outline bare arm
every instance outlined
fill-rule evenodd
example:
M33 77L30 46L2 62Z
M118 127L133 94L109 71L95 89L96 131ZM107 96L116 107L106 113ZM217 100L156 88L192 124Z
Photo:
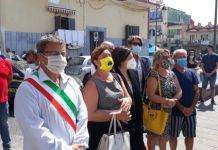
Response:
M88 120L91 121L101 122L106 121L110 121L112 117L110 114L97 109L98 101L98 96L99 96L95 83L93 81L89 80L86 84L86 85L84 89L83 94L84 100L86 104L88 112Z
M206 73L204 68L204 64L201 62L200 66L204 74Z
M175 78L174 81L176 85L176 95L173 97L178 100L182 97L182 91L179 83L177 78ZM184 107L179 101L177 101L176 106L179 110L183 111Z
M174 80L174 82L176 86L176 93L174 97L172 98L175 99L179 100L182 96L182 92L181 87L177 78L177 76Z
M164 98L156 94L156 90L158 86L157 79L153 77L149 77L147 80L147 84L146 89L145 88L148 97L150 101L161 104L167 104L166 98Z
M123 91L124 96L121 100L122 102L121 106L122 110L127 111L129 111L131 107L132 103L132 100L128 92L122 79L122 78L119 77L121 82L121 86Z
M195 94L193 102L191 106L193 109L196 107L197 102L199 98L200 93L198 85L194 85L193 88L194 88Z
M197 85L195 85L193 86L195 93L195 94L191 107L187 108L184 109L183 112L185 115L185 116L189 116L193 114L193 112L195 109L199 96L199 89Z

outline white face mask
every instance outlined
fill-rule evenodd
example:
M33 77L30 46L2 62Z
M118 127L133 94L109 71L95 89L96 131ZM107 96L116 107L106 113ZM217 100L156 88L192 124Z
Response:
M137 46L139 45L135 46L132 46L132 52L137 55L139 55L142 49L141 50L141 46Z
M50 71L58 74L63 73L65 68L67 64L66 57L65 57L61 55L56 55L58 56L48 56L47 59L48 57L48 62L47 67Z
M30 69L35 70L38 66L37 67L34 63L32 64L28 64L28 66Z
M132 58L132 59L128 61L127 65L127 69L136 69L137 64L136 63L136 62L134 58Z

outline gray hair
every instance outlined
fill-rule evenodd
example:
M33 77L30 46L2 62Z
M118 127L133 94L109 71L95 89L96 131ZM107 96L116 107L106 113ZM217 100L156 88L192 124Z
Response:
M187 56L187 51L184 49L178 49L173 52L173 59L175 56L176 55L179 53L185 53Z
M113 43L109 41L105 41L101 43L101 46L107 46L112 49L116 48L115 47Z
M38 53L43 52L47 45L50 43L65 44L65 42L58 37L54 35L50 34L49 35L45 35L41 37L41 38L36 45L36 48Z

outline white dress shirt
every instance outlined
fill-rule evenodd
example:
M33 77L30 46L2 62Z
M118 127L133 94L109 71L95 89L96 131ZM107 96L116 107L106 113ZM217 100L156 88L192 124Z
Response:
M76 106L79 113L77 117L77 129L76 134L72 128L59 113L53 105L35 88L31 84L27 82L23 82L18 89L15 98L15 116L21 128L24 138L24 150L72 150L72 144L80 144L87 148L88 146L88 141L89 137L88 133L87 124L88 118L87 113L87 109L78 85L74 79L62 73L61 78L60 88L65 91ZM39 72L39 78L38 82L42 84L46 80L51 80L40 67Z

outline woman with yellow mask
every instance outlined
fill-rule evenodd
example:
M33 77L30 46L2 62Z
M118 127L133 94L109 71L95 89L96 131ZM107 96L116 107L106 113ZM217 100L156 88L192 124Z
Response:
M98 47L92 52L91 57L92 63L96 66L96 71L90 80L86 83L83 94L84 98L88 111L88 127L90 136L89 145L89 150L96 150L101 139L102 135L108 133L111 117L112 119L112 113L116 113L116 118L121 121L127 123L131 118L130 110L132 101L125 87L121 78L116 74L109 72L112 70L114 63L110 52L107 47L103 46Z

